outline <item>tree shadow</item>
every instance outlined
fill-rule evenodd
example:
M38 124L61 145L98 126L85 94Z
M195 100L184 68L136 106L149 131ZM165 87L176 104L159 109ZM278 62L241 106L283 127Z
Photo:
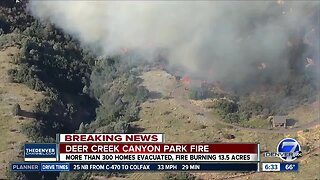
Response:
M293 119L287 119L287 123L286 121L287 126L294 127L297 122L297 120Z
M31 118L36 118L37 114L36 116L36 113L32 112L29 112L24 110L20 110L19 115L24 117Z
M144 128L143 128L137 125L131 125L130 128L130 132L133 133L140 133L144 131L146 129Z
M162 94L158 92L154 91L150 91L148 95L149 99L158 99L162 98Z

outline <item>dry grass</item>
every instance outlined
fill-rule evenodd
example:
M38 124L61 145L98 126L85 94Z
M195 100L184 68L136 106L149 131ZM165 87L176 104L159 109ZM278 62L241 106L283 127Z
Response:
M158 70L154 70L156 71L149 71L144 73L141 77L143 79L144 79L143 85L150 91L153 92L157 92L161 94L163 96L170 96L170 94L173 89L176 85L176 81L174 76L171 75L164 71Z
M8 54L14 54L18 52L18 49L11 47L4 50L0 51L0 64L5 68L0 68L0 90L1 88L0 97L0 130L1 134L0 139L0 179L5 179L5 171L9 164L8 163L17 159L18 152L22 144L24 144L27 140L24 134L21 133L21 125L29 122L33 119L27 118L23 118L15 117L11 114L12 104L19 103L22 109L26 111L31 111L34 104L40 100L43 96L41 93L31 90L26 86L22 84L9 83L8 78L7 71L15 67L11 62L10 64L11 58Z
M270 151L275 152L278 142L285 137L297 138L301 145L310 144L319 145L319 136L320 128L312 129L307 132L300 131L296 133L280 134L274 134L254 132L244 131L239 131L226 126L205 120L201 120L201 116L193 114L183 108L180 107L175 104L174 100L159 100L154 102L147 102L142 105L142 109L140 114L141 120L135 123L140 127L145 128L144 132L156 132L165 133L166 142L171 143L188 143L211 142L259 142L261 146L261 151ZM305 162L301 163L301 171L298 173L261 173L248 176L239 177L239 179L263 179L267 178L284 179L298 179L304 176L307 171L308 173L307 177L316 177L317 175L316 171L317 163L312 161L311 162L309 157ZM226 176L231 177L242 175L238 173L222 173L215 172L211 173L195 173L199 178L208 179L218 179ZM279 162L279 158L265 158L261 156L263 162ZM229 140L223 137L223 134L233 134L236 138ZM161 113L167 111L171 111L171 113L165 115ZM148 179L149 176L143 175L147 178L137 178L140 179ZM205 128L201 127L205 124ZM150 177L153 173L149 173ZM308 165L313 164L312 167ZM313 149L315 146L311 146Z
M313 103L304 105L294 109L293 110L289 112L288 117L297 120L296 125L299 125L307 123L313 121L318 118L320 117L320 101L318 100L314 102Z
M297 134L297 139L301 145L302 146L309 146L311 151L313 149L320 147L320 125L318 125L318 126L314 128L307 131L298 131ZM319 163L320 165L320 162Z
M256 118L252 118L247 121L243 121L239 123L240 126L254 128L269 129L271 127L271 123L269 119L267 119L255 117Z
M143 128L143 132L152 132L165 133L165 139L167 143L189 143L212 142L259 142L262 151L268 151L275 152L278 142L285 137L297 138L303 145L308 144L312 144L319 145L320 133L320 128L313 129L307 132L301 131L296 133L282 134L277 134L263 133L248 131L240 131L218 123L209 120L200 115L197 115L178 105L174 99L159 99L161 100L149 101L142 104L142 109L140 112L140 120L135 123L138 127ZM317 170L320 161L315 162L312 157L301 163L301 170L297 173L257 173L245 176L240 176L242 173L223 173L219 172L205 173L194 173L198 178L205 179L221 179L227 177L239 177L235 179L314 179L319 178L319 174ZM126 179L149 179L154 177L154 173L146 173L142 175L134 175L142 173L134 173ZM273 162L279 162L279 158L265 158L261 156L262 161ZM224 134L231 134L236 137L233 139L228 139L224 138ZM155 177L156 179L164 175L158 172ZM154 91L160 91L156 87L152 87ZM156 79L156 77L147 77L150 79ZM147 83L146 87L150 87L151 85ZM152 75L152 73L148 73L148 76ZM167 81L162 80L164 84ZM168 91L172 91L172 89L168 89ZM258 122L256 126L260 126ZM311 146L313 149L315 146Z

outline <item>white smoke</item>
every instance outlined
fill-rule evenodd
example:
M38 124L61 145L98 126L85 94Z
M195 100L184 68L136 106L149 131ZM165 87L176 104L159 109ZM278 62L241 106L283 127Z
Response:
M286 50L293 32L302 27L311 28L313 21L306 18L314 6L319 8L319 2L287 2L280 4L269 1L231 1L227 2L217 1L202 1L198 2L192 1L120 1L116 2L110 1L45 1L31 0L29 6L33 15L43 20L48 20L79 39L83 44L88 45L95 49L101 49L100 54L105 55L118 54L122 48L143 50L147 58L153 59L148 55L158 48L169 48L169 62L174 65L180 65L191 73L203 76L207 75L208 70L213 70L214 79L229 78L239 79L250 75L252 70L256 71L259 64L264 63L267 68L284 68L280 71L286 72L287 61ZM318 31L319 27L313 27Z

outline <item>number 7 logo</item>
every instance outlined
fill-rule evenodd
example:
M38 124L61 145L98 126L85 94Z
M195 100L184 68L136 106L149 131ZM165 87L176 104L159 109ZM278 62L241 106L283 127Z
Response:
M278 145L278 150L279 156L282 160L287 161L292 161L296 159L297 159L297 155L295 155L295 154L300 152L301 150L300 144L294 139L290 138L286 138L286 139L281 140Z
M298 145L298 143L296 142L283 142L282 144L282 148L287 147L291 147L290 151L288 152L293 153L294 153L296 148ZM292 161L293 157L294 156L287 156L286 160L288 161Z

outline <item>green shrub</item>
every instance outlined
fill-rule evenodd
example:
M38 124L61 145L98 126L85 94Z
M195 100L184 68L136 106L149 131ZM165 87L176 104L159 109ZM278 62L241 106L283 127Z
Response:
M195 87L191 87L189 90L189 98L191 99L198 100L205 99L209 97L209 92L207 88Z
M226 122L231 123L239 123L240 122L240 118L238 113L230 113L226 114L225 118L224 118Z

